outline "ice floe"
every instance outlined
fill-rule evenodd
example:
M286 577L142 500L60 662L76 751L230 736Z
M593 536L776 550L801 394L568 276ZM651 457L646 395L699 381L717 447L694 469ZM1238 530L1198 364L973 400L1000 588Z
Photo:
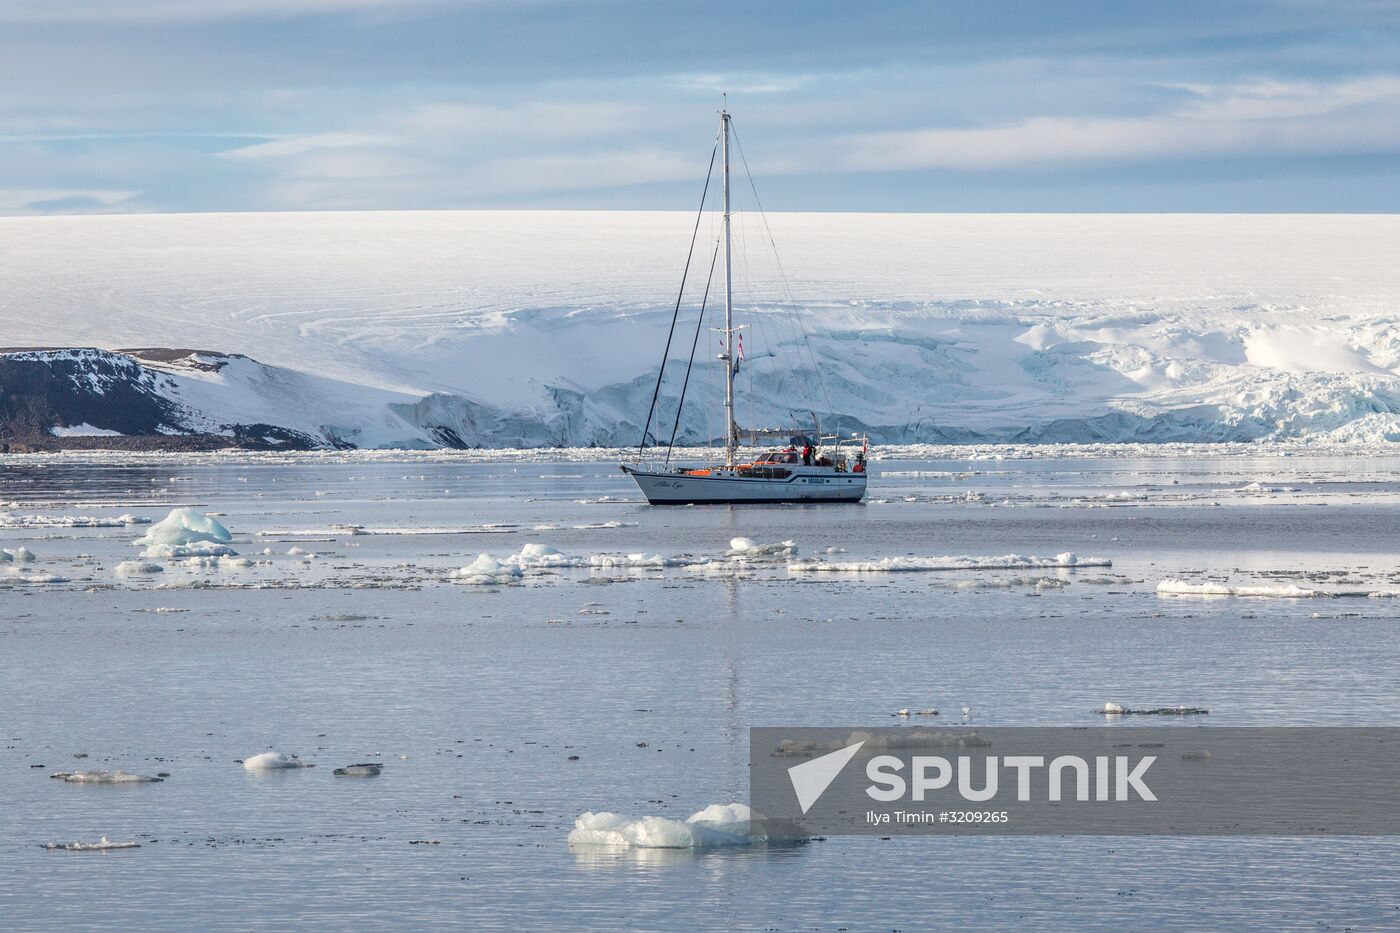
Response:
M450 576L459 582L471 585L502 585L516 582L523 575L520 566L505 563L483 553L479 555L472 563L451 572Z
M1064 568L1085 567L1111 567L1112 561L1102 558L1080 558L1072 552L1064 552L1052 558L1011 554L991 557L955 556L913 557L903 556L860 561L839 561L817 560L795 561L787 565L791 572L858 572L862 573L913 572Z
M145 561L130 560L119 563L115 569L116 573L122 575L130 575L151 574L163 572L163 567L153 562Z
M586 812L578 817L568 837L569 844L618 847L692 849L729 846L746 846L798 841L797 837L768 836L760 823L753 822L750 808L740 803L710 805L681 821L658 816L630 817L610 812Z
M0 549L0 561L27 562L35 561L36 557L28 547L21 546L13 549Z
M1291 492L1297 492L1300 490L1296 487L1282 486L1269 486L1256 481L1248 484L1242 487L1231 490L1238 493L1247 494L1267 494Z
M76 515L71 516L19 515L8 513L0 513L0 529L41 528L79 528L122 527L132 525L149 523L149 519L141 518L131 514L125 514L113 517L104 517Z
M1105 704L1103 709L1095 711L1099 714L1112 717L1131 715L1170 716L1209 715L1210 709L1202 707L1190 707L1183 705L1170 707L1132 708L1124 707L1115 703L1110 702Z
M609 521L569 525L553 524L543 524L533 526L532 530L537 531L563 530L567 529L580 530L595 530L638 527L638 522Z
M52 573L22 574L11 568L13 575L6 578L11 581L40 585L45 584L58 584L71 582L68 577Z
M245 770L253 771L264 770L279 770L315 767L312 763L302 761L297 755L289 755L275 750L258 754L245 759L242 764Z
M372 777L380 775L383 766L379 763L358 763L334 769L333 775L338 776Z
M192 558L211 558L236 556L237 552L227 545L208 542L198 542L187 544L155 544L143 550L140 556L153 559L180 560Z
M601 554L593 555L587 559L588 566L604 569L611 568L660 568L686 566L697 563L695 559L682 556L668 556L657 553L641 552L634 552L626 554Z
M1060 589L1069 585L1069 581L1052 577L1029 577L1018 576L1008 578L992 579L960 580L950 583L952 587L960 589L1007 589L1021 587L1033 588L1037 590L1048 589Z
M49 775L50 778L70 783L117 784L130 783L151 783L162 782L164 778L136 774L119 770L112 771L102 770L92 770L94 771L54 772Z
M195 569L239 569L253 566L253 561L249 559L225 554L216 555L193 556L179 561L179 566Z
M795 556L797 552L796 544L791 539L773 543L761 544L747 537L736 537L730 540L730 548L725 553L726 557L735 558L758 559Z
M98 842L83 842L79 841L64 843L54 842L45 844L43 848L53 851L83 852L92 851L103 851L138 848L141 844L134 842L118 842L109 840L106 836L102 836Z
M1167 578L1158 583L1156 591L1159 595L1178 596L1223 597L1302 598L1325 596L1324 592L1299 586L1295 584L1252 586L1235 586L1211 582L1195 583L1177 578Z

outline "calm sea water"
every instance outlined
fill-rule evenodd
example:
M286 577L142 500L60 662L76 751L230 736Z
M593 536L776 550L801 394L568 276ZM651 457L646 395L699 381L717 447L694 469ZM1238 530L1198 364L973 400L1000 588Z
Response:
M870 502L859 506L650 508L611 464L320 459L218 463L12 460L0 474L0 507L13 527L39 517L132 514L158 520L175 504L218 512L254 568L118 576L142 528L3 527L0 546L32 548L39 560L0 577L0 793L6 813L0 847L0 913L9 929L115 926L144 929L713 929L796 930L970 928L1374 929L1400 926L1400 865L1394 839L837 838L784 849L626 850L569 847L565 836L585 809L682 818L706 805L746 799L749 725L890 725L898 707L939 707L942 722L980 724L1108 725L1092 711L1104 704L1209 706L1209 725L1400 724L1400 599L1199 599L1158 597L1156 582L1170 576L1262 585L1292 582L1340 592L1399 591L1400 460L1247 459L878 462ZM720 555L733 537L795 541L801 555L833 560L1073 552L1114 561L1111 569L797 575L780 562L731 572L558 570L529 573L517 586L462 586L447 575L485 551L501 557L535 541L574 555L642 553ZM170 773L164 783L89 787L49 780L49 772L81 768ZM270 748L302 755L315 769L246 773L237 760ZM142 847L105 853L45 852L42 844L107 837ZM366 760L386 763L377 779L333 778L332 768ZM24 582L45 573L69 582Z

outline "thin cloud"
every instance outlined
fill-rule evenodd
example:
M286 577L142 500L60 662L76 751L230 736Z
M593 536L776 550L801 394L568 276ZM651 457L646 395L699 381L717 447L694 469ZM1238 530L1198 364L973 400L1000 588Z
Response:
M395 137L336 132L286 137L215 153L216 157L231 161L261 161L295 157L320 149L340 149L391 146L401 142Z
M118 212L130 209L130 202L140 193L135 191L78 189L32 189L0 188L0 215L84 214Z
M1191 87L1194 99L1187 105L1153 116L1104 118L1038 117L1002 126L884 132L848 136L840 145L834 162L845 170L884 171L941 168L973 170L1040 164L1140 160L1185 156L1259 156L1386 152L1400 150L1400 77L1384 76L1332 84L1272 82L1222 87Z
M196 22L216 20L261 18L290 19L295 17L370 10L387 11L409 7L478 6L491 0L6 0L0 7L0 22L19 23L129 23Z

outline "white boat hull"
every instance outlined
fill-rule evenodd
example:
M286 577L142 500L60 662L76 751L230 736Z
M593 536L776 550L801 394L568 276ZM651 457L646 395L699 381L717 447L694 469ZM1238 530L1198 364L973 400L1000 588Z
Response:
M866 493L866 474L835 471L818 467L801 467L784 479L755 478L730 475L699 476L675 472L660 472L624 465L622 469L634 479L650 504L727 504L800 502L823 503L860 501Z

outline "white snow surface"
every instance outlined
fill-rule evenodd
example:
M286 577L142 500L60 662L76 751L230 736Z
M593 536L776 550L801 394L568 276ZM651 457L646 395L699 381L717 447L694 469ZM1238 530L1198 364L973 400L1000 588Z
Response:
M988 440L1236 440L1306 437L1338 442L1400 439L1400 278L1392 273L1400 242L1400 215L968 215L770 214L769 219L800 316L826 389L786 373L805 360L775 266L756 245L736 269L736 316L749 325L738 415L744 425L791 424L808 406L854 418L884 441L934 441L971 431ZM227 423L267 423L371 447L442 444L444 427L472 445L529 446L636 443L694 219L686 212L453 212L449 211L0 218L1 333L7 346L192 347L242 355L216 369L172 368L175 400L214 430ZM683 440L715 435L706 403L717 381L711 373L692 381ZM750 245L765 242L757 216L739 213L739 232ZM677 387L668 382L661 409L669 420ZM686 299L681 328L693 327L694 303ZM689 347L677 340L673 362L681 365ZM703 345L696 360L711 363L715 348Z
M112 436L121 436L121 432L97 427L86 423L74 426L55 426L49 430L53 436L62 437L89 437Z

